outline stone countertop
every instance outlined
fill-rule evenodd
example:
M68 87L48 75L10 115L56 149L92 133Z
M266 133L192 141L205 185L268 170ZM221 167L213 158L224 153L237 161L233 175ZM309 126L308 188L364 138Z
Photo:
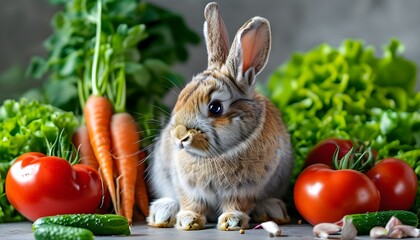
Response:
M95 236L95 239L99 240L104 239L120 239L129 240L133 239L152 240L162 239L177 240L177 239L188 240L214 239L221 240L243 240L276 239L276 237L272 238L269 237L269 233L262 229L250 229L241 234L237 231L221 231L216 229L214 225L209 224L204 230L194 231L183 231L172 228L153 228L148 226L143 223L137 223L131 228L132 234L129 236ZM21 222L17 223L4 223L0 224L0 239L5 240L33 240L34 238L30 222ZM291 225L280 225L283 235L277 239L314 239L312 232L312 226L305 224L293 224ZM371 239L367 236L359 236L355 239ZM339 239L339 236L334 236L330 239Z

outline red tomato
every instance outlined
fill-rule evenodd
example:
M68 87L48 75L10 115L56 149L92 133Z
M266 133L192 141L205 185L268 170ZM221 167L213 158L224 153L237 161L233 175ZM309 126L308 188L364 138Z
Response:
M348 140L336 138L329 138L324 140L323 140L316 144L311 150L308 154L305 160L305 167L317 163L322 163L332 167L332 162L334 154L338 146L339 148L338 159L340 159L346 155L350 150L353 146L352 140Z
M366 174L375 184L381 195L381 199L380 210L409 210L414 204L418 186L418 180L416 174L412 168L412 167L402 160L394 158L388 158L380 161L370 170Z
M6 194L9 201L19 212L31 221L35 221L37 218L47 216L59 214L84 213L94 213L99 206L103 195L101 178L96 170L86 165L77 164L73 166L67 161L61 158L46 156L41 153L25 153L16 159L9 171L6 178Z
M354 170L334 170L324 164L314 164L304 169L297 179L294 189L294 200L296 208L305 220L314 225L323 222L335 222L341 220L345 215L350 214L378 211L380 203L380 196L379 192L372 181L366 175Z

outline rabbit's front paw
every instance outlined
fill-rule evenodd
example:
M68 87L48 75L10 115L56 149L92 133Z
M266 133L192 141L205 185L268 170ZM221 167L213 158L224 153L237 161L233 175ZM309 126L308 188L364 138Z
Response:
M178 213L176 218L177 218L176 228L178 229L185 230L196 230L203 229L205 224L205 216L199 214L192 211L188 211L184 210Z
M179 210L179 206L178 204L174 199L170 198L160 198L152 203L150 207L150 213L147 219L148 225L152 226L153 227L166 228L171 227L175 224L176 220L176 214Z
M245 229L249 227L248 222L249 224L249 219L250 219L248 215L242 212L238 211L229 211L231 212L226 212L221 215L218 220L218 228L219 230L228 231L234 230Z
M258 202L251 216L253 220L253 221L258 222L273 221L277 223L278 224L284 224L290 222L290 218L287 212L286 206L284 202L282 200L275 198L269 198Z

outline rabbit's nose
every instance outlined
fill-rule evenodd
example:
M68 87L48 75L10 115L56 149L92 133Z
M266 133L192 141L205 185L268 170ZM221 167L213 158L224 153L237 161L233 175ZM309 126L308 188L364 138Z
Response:
M184 148L185 144L187 144L191 142L191 135L190 131L188 131L186 127L182 125L177 125L171 132L172 135L175 139L176 137L176 142L177 146L181 148L181 149Z
M171 135L177 139L182 141L182 139L184 139L188 134L188 132L185 126L181 125L177 125L171 132Z

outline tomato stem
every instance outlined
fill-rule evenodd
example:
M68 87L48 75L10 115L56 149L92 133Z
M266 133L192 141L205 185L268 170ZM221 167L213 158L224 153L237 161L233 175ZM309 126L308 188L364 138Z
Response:
M335 169L352 169L357 171L364 172L368 171L374 164L374 156L371 147L368 145L362 145L362 148L358 147L356 151L354 147L353 147L339 160L338 156L340 148L338 144L334 153L333 158L333 165Z

